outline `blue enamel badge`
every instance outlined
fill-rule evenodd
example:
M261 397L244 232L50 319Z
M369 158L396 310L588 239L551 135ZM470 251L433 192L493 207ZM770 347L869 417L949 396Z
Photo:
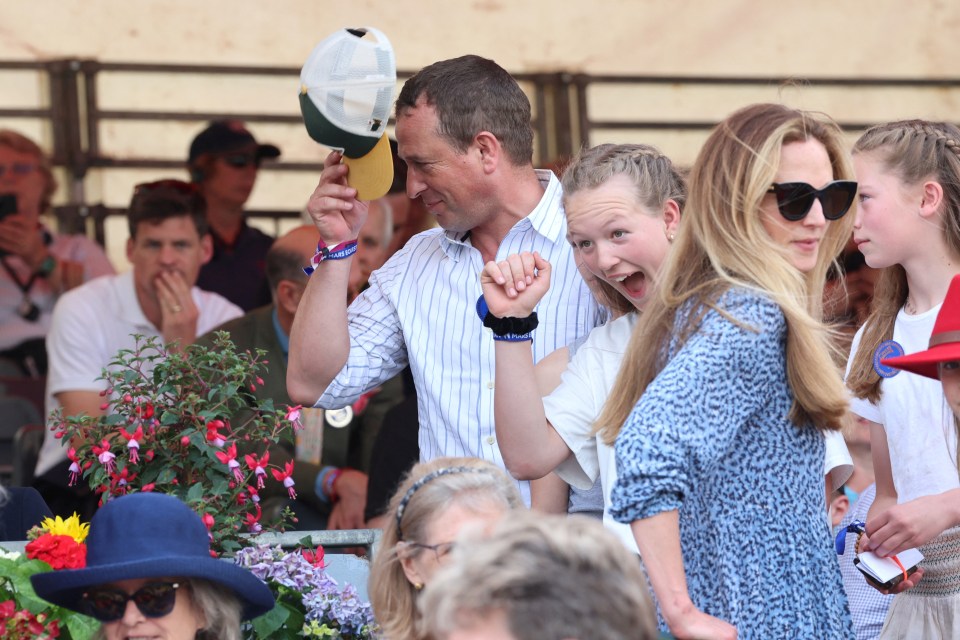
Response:
M905 353L903 348L900 344L893 340L889 340L881 343L876 349L873 358L873 367L877 374L884 378L890 378L900 373L900 369L881 364L881 360L901 356Z

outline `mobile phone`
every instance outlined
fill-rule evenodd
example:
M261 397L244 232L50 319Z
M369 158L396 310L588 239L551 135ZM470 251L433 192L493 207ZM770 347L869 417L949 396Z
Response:
M2 219L9 215L17 213L18 205L16 194L9 194L0 194L0 219Z
M861 561L856 557L853 562L855 567L859 570L868 582L878 589L887 590L891 589L903 581L904 577L902 573L895 576L886 582L882 583L877 580L861 567ZM916 565L907 569L907 576L909 576L916 572L918 568Z

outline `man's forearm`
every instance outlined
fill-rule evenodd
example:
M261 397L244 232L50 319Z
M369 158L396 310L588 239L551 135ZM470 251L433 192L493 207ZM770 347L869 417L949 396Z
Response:
M347 287L351 258L340 260L330 260L322 262L311 276L297 310L291 332L287 376L288 393L295 402L310 405L314 404L346 362L349 354L350 344L347 320Z

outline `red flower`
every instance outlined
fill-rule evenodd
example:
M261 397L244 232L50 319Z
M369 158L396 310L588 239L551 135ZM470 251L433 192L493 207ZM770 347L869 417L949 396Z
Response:
M86 553L86 544L76 542L71 536L48 534L40 536L26 545L27 558L38 559L48 563L54 570L65 569L77 569L85 567Z
M130 463L135 464L140 460L138 455L140 446L139 441L143 439L144 435L142 426L138 426L134 433L132 435L122 427L119 428L122 437L126 439L130 457Z
M70 447L67 453L67 456L71 463L69 467L69 477L68 486L75 486L78 482L81 471L75 447Z
M236 444L231 444L225 452L216 452L215 455L223 464L226 464L231 471L237 483L243 483L243 475L240 469L240 463L236 460L237 456Z
M287 406L286 420L291 422L295 432L303 428L301 416L302 405L291 406Z
M206 426L207 433L205 438L216 447L222 447L226 442L225 437L218 431L226 425L222 420L216 419L208 422Z
M296 499L296 494L294 487L295 482L291 476L292 476L294 465L292 460L286 463L283 472L276 469L272 469L273 476L277 481L282 482L287 489L290 499Z
M264 488L265 486L263 478L266 474L266 469L269 459L269 452L265 452L259 460L255 454L249 454L245 456L245 460L249 468L254 471L257 481L257 489Z
M319 547L315 550L304 549L300 552L304 559L308 561L313 566L322 569L325 567L324 556L324 551L322 547Z
M12 616L16 610L16 606L13 600L8 600L0 603L0 619L8 618Z

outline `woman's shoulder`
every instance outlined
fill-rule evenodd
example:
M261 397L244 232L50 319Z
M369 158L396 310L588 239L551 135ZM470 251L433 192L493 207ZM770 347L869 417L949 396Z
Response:
M705 314L705 322L725 322L758 329L777 330L785 328L786 320L783 312L778 303L767 293L759 290L741 286L731 286L717 295Z

